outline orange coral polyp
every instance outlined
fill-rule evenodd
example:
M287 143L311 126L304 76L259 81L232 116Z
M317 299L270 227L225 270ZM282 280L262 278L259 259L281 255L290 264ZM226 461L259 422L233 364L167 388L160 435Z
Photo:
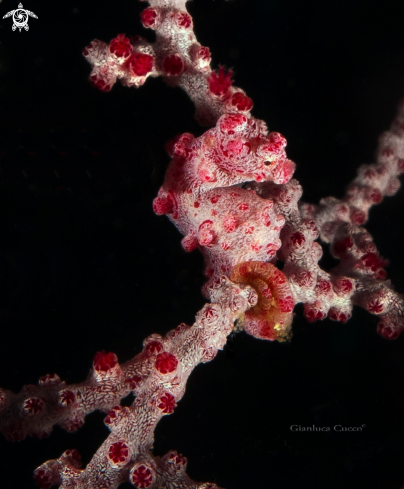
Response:
M256 305L245 313L244 326L245 331L255 337L262 339L284 341L290 339L291 335L290 333L293 316L292 307L284 307L284 304L294 305L291 290L288 282L284 274L272 264L266 262L256 261L249 261L236 265L232 271L230 278L233 282L247 284L254 288L258 295L258 301Z

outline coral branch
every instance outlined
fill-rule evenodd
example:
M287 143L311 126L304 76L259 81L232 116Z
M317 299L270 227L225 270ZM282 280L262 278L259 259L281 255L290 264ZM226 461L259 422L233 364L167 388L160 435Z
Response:
M27 386L17 395L3 391L0 409L2 430L9 439L20 439L27 434L41 436L49 433L53 424L57 423L70 431L77 429L84 420L84 415L96 409L109 411L104 421L111 433L84 470L80 469L80 457L76 450L68 450L59 459L46 462L35 471L35 482L43 489L59 484L63 488L91 488L102 487L115 488L128 479L137 487L154 488L170 483L179 487L208 488L207 484L197 485L189 479L185 472L186 459L172 451L161 459L151 456L156 424L165 415L171 414L184 394L187 380L195 366L212 360L227 341L227 336L233 331L234 323L245 311L257 303L257 294L250 286L235 285L223 276L210 289L212 303L206 305L197 315L195 324L191 327L181 324L164 337L154 334L145 340L143 351L132 360L119 367L115 354L97 353L88 380L78 385L65 386L55 375L41 379L38 386ZM118 401L132 391L136 398L130 407L122 407Z

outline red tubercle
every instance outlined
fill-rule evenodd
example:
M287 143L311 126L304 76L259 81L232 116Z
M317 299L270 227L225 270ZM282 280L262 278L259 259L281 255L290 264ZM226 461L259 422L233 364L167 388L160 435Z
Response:
M144 464L135 465L131 470L129 478L131 483L138 489L145 489L151 486L154 481L155 475L154 477L154 472L151 468Z
M351 293L353 289L353 284L351 280L347 278L341 277L336 277L333 282L333 287L335 292L339 295L346 295Z
M364 172L365 179L366 177L369 180L371 180L375 178L377 174L375 170L370 168Z
M230 233L234 232L238 227L239 225L239 221L236 216L229 214L231 215L228 215L224 216L222 223L223 228L225 232Z
M185 324L186 323L181 323L181 324L177 326L174 330L172 330L167 334L170 338L174 338L177 337L187 329L190 327Z
M308 321L311 322L315 322L315 321L324 319L327 315L317 307L316 304L305 304L304 307L304 314Z
M334 307L331 307L328 313L329 318L334 321L338 321L344 323L346 323L350 317L350 314L347 314L341 311Z
M372 272L376 272L385 267L388 263L388 261L382 258L376 253L369 252L362 256L360 260L363 267L370 269Z
M247 117L242 114L226 114L220 118L218 122L218 126L221 132L227 134L232 135L238 132L244 128L247 122Z
M297 231L291 234L290 239L293 245L296 246L302 246L305 242L305 238L302 232Z
M167 374L171 373L175 371L178 365L178 360L175 355L168 352L163 352L158 354L156 359L155 366L156 370L163 374Z
M171 214L176 214L176 204L175 199L173 193L169 192L164 196L163 192L161 188L160 195L153 200L153 208L154 212L158 215Z
M183 248L186 252L191 252L196 249L198 245L198 241L196 237L193 233L190 233L181 240L181 244Z
M210 62L211 58L211 54L209 49L210 48L201 46L198 50L197 54L198 58L208 63Z
M268 207L264 208L261 214L261 218L264 223L266 227L269 227L271 225L271 221L270 212L272 206L266 206Z
M153 70L154 59L153 56L144 53L138 52L131 55L125 64L126 68L135 76L145 76Z
M216 172L206 164L203 163L199 166L198 171L198 177L201 182L215 182L217 179Z
M76 401L76 397L74 393L70 390L66 389L59 392L59 399L58 404L63 407L67 407L72 405Z
M106 372L114 368L118 363L117 356L111 352L107 353L103 351L96 353L94 357L93 364L94 369L98 372Z
M123 34L119 34L116 38L112 39L109 45L109 49L110 53L120 58L125 58L129 57L133 50L132 46L129 39Z
M195 67L200 70L206 70L210 64L211 60L211 55L208 47L200 46L199 42L190 46L189 55Z
M370 312L374 314L380 314L384 312L384 305L382 300L378 297L373 297L368 301L366 305L366 309Z
M382 193L377 189L376 188L372 188L367 194L367 197L370 202L374 204L376 204L380 203L383 199Z
M250 143L244 141L242 137L239 139L233 139L229 141L224 145L220 146L222 150L224 156L231 159L238 156L243 154L247 155L251 152L251 147Z
M109 449L108 453L108 457L113 464L120 466L126 464L129 458L129 449L126 443L122 442L123 441L119 441L112 444Z
M281 134L277 132L271 132L267 137L269 142L267 145L267 150L273 153L278 155L282 153L287 144L286 138Z
M134 375L125 379L125 383L129 384L131 390L134 390L139 386L142 379L143 378L138 375Z
M159 12L156 8L148 7L140 13L140 18L142 25L146 28L154 28L158 25L159 21Z
M383 319L381 319L377 326L377 333L384 338L389 340L393 340L397 339L400 335L402 331L402 329L394 328L393 327L389 325L384 323Z
M387 272L383 269L381 269L376 272L375 273L374 277L378 280L385 280L387 277Z
M146 346L145 351L150 354L154 354L159 353L163 350L163 346L161 342L154 340L146 344Z
M324 295L330 292L332 286L330 282L326 280L321 279L317 281L316 288L316 292L320 295Z
M99 75L95 74L90 76L89 80L91 85L96 88L103 92L107 92L111 90L113 85L109 83L103 78Z
M185 66L183 61L181 57L177 54L172 54L167 56L166 56L163 61L162 66L163 71L169 76L176 76L180 75L183 71Z
M251 247L252 251L256 252L257 253L262 249L262 245L258 242L253 242L255 243L251 243Z
M47 375L39 377L38 385L47 387L59 384L61 382L59 376L56 374L45 374Z
M177 11L175 15L175 19L178 26L179 27L184 29L188 29L191 27L192 23L192 19L190 15L186 12L181 11Z
M269 243L266 246L266 254L269 255L274 255L279 248L279 244Z
M68 449L70 450L66 450L62 455L62 459L68 460L69 464L75 468L80 468L82 465L82 459L80 454L77 449Z
M176 402L174 396L167 392L162 396L158 399L158 407L162 412L163 414L167 415L173 413L176 406Z
M237 108L238 110L247 112L251 110L253 106L253 102L251 98L247 97L246 95L241 92L237 92L232 95L232 96L230 101L231 105Z
M212 71L207 80L210 93L220 98L225 97L228 95L233 82L232 77L234 72L231 70L226 71L224 67L220 66L218 72Z
M175 138L177 139L173 147L173 155L188 157L190 155L191 147L191 143L195 140L195 136L193 134L189 133L184 133L179 136Z
M198 234L198 243L202 246L209 247L213 245L217 240L217 235L214 230L206 228L207 229L202 229Z
M200 319L201 323L205 326L210 327L218 321L218 314L217 310L214 306L210 305L204 305L206 306L202 309Z
M125 408L120 405L115 405L117 406L112 407L108 413L104 420L104 423L108 426L112 426L112 425L116 424L116 422L121 416Z
M397 164L398 173L404 173L404 159L398 159Z
M47 466L45 470L45 468L40 467L34 471L34 481L37 486L41 489L48 489L52 487L54 485L59 483L60 479L58 478L56 482L51 471Z
M168 456L167 461L171 464L173 464L177 466L181 469L185 469L185 468L187 464L187 458L181 455L174 451L173 451L168 454Z
M313 287L315 281L315 277L311 271L309 270L302 269L295 275L294 280L300 287L307 288L312 288L312 285Z
M37 397L33 397L26 399L23 403L21 408L22 408L23 413L29 416L33 416L37 415L43 411L45 406L44 402L41 398Z
M249 207L248 203L244 202L243 202L238 205L238 210L241 211L246 211L250 208Z
M353 224L360 225L364 224L366 220L366 216L364 212L361 210L357 208L353 208L351 211L351 215L350 216Z
M354 240L350 237L348 236L343 239L335 242L333 247L334 251L334 252L337 256L344 255L354 244Z

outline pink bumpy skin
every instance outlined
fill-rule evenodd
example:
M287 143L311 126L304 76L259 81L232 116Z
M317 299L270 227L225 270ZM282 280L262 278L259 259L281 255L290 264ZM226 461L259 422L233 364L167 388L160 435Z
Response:
M199 247L205 258L208 281L204 289L206 295L210 283L223 273L229 275L236 264L247 261L271 261L281 245L280 232L285 222L283 215L275 212L271 199L263 199L253 190L243 189L239 184L253 180L260 182L268 179L282 185L292 177L294 166L286 157L284 149L287 141L278 133L268 133L264 122L238 114L226 114L219 119L216 126L197 139L190 134L183 134L174 145L174 156L167 171L164 183L152 205L156 214L166 214L184 236L182 246L187 252Z

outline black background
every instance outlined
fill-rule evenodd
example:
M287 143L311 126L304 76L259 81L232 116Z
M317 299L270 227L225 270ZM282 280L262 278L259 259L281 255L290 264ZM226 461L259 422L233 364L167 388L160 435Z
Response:
M115 351L122 363L140 351L143 338L154 332L163 334L183 321L191 324L204 301L200 293L202 261L197 252L186 254L179 245L180 236L165 217L155 217L150 205L163 179L168 160L163 144L178 132L202 133L192 117L193 107L183 92L165 87L159 79L151 79L139 90L117 86L107 95L92 89L87 82L89 67L80 52L94 37L108 41L119 33L153 35L142 28L137 15L147 4L134 1L56 1L25 0L22 4L40 18L29 20L30 32L11 32L12 19L0 19L0 386L17 391L23 384L36 382L40 375L56 372L70 384L85 379L96 350ZM228 489L263 488L399 489L404 480L403 460L404 450L404 337L390 343L376 335L377 318L357 309L346 326L328 320L308 325L297 306L293 341L287 345L260 341L241 333L212 363L197 367L175 414L164 418L156 430L155 454L175 449L188 457L188 474L196 480L211 481ZM372 161L378 135L389 126L404 90L404 8L401 1L344 0L340 1L196 0L188 4L199 42L211 48L214 68L222 64L235 70L235 81L256 103L252 113L288 139L288 156L297 163L296 177L304 187L304 200L315 202L327 195L341 196L359 164ZM33 488L32 471L45 460L58 457L66 448L78 448L86 464L108 433L100 414L95 412L77 434L67 434L57 427L47 440L30 439L14 444L0 439L1 489ZM383 256L389 258L388 274L398 290L404 291L403 227L404 190L372 210L368 225ZM292 433L290 425L313 426L331 426L331 433ZM366 425L361 433L334 433L333 425L349 427ZM17 0L2 0L0 16L17 7ZM333 262L323 258L322 265L329 268Z

